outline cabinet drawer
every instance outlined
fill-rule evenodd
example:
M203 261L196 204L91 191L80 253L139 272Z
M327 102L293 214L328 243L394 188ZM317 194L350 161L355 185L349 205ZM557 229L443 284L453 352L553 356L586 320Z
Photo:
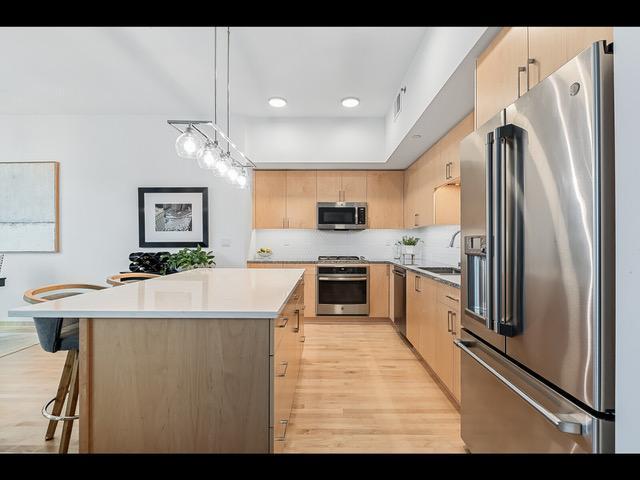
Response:
M456 311L460 311L460 290L453 287L450 287L442 284L438 284L437 293L437 301L444 304L451 309Z

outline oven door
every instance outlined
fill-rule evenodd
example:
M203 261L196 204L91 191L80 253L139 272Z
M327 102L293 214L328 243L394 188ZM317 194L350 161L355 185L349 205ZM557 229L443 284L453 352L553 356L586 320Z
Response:
M317 229L338 230L345 230L357 228L357 207L355 206L340 205L333 203L318 203L317 208Z
M369 315L369 304L368 275L363 275L322 274L318 275L317 302L317 315Z

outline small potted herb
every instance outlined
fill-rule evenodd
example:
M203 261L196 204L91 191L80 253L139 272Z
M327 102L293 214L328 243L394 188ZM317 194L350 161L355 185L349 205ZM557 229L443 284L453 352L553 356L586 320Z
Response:
M210 268L215 265L214 256L211 251L203 250L201 246L199 246L195 249L191 249L185 248L177 252L166 257L166 273L176 272L200 268Z
M403 254L415 254L415 246L422 240L417 237L407 236L403 236L402 239L397 242L397 245L401 245Z

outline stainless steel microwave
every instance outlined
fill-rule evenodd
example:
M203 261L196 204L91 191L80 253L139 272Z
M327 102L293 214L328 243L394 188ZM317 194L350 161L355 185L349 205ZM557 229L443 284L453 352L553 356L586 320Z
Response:
M317 202L317 228L325 230L362 230L368 227L367 203L361 202Z

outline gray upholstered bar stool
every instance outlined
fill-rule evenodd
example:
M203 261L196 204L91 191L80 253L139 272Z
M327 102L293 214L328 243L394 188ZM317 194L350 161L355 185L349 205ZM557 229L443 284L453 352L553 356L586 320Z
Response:
M131 273L115 274L107 277L106 282L110 285L114 286L118 286L157 277L161 275L156 274L144 273L133 272Z
M51 440L54 436L57 425L60 420L64 422L59 449L59 453L67 453L74 419L78 418L75 414L78 397L78 381L79 319L50 318L33 318L41 347L47 352L68 351L56 395L43 407L42 414L50 420L45 436L45 440ZM88 284L55 284L29 290L24 293L24 300L33 304L84 293L88 290L100 290L108 287ZM60 415L66 400L66 409L64 417ZM47 409L53 402L53 408L50 414Z

